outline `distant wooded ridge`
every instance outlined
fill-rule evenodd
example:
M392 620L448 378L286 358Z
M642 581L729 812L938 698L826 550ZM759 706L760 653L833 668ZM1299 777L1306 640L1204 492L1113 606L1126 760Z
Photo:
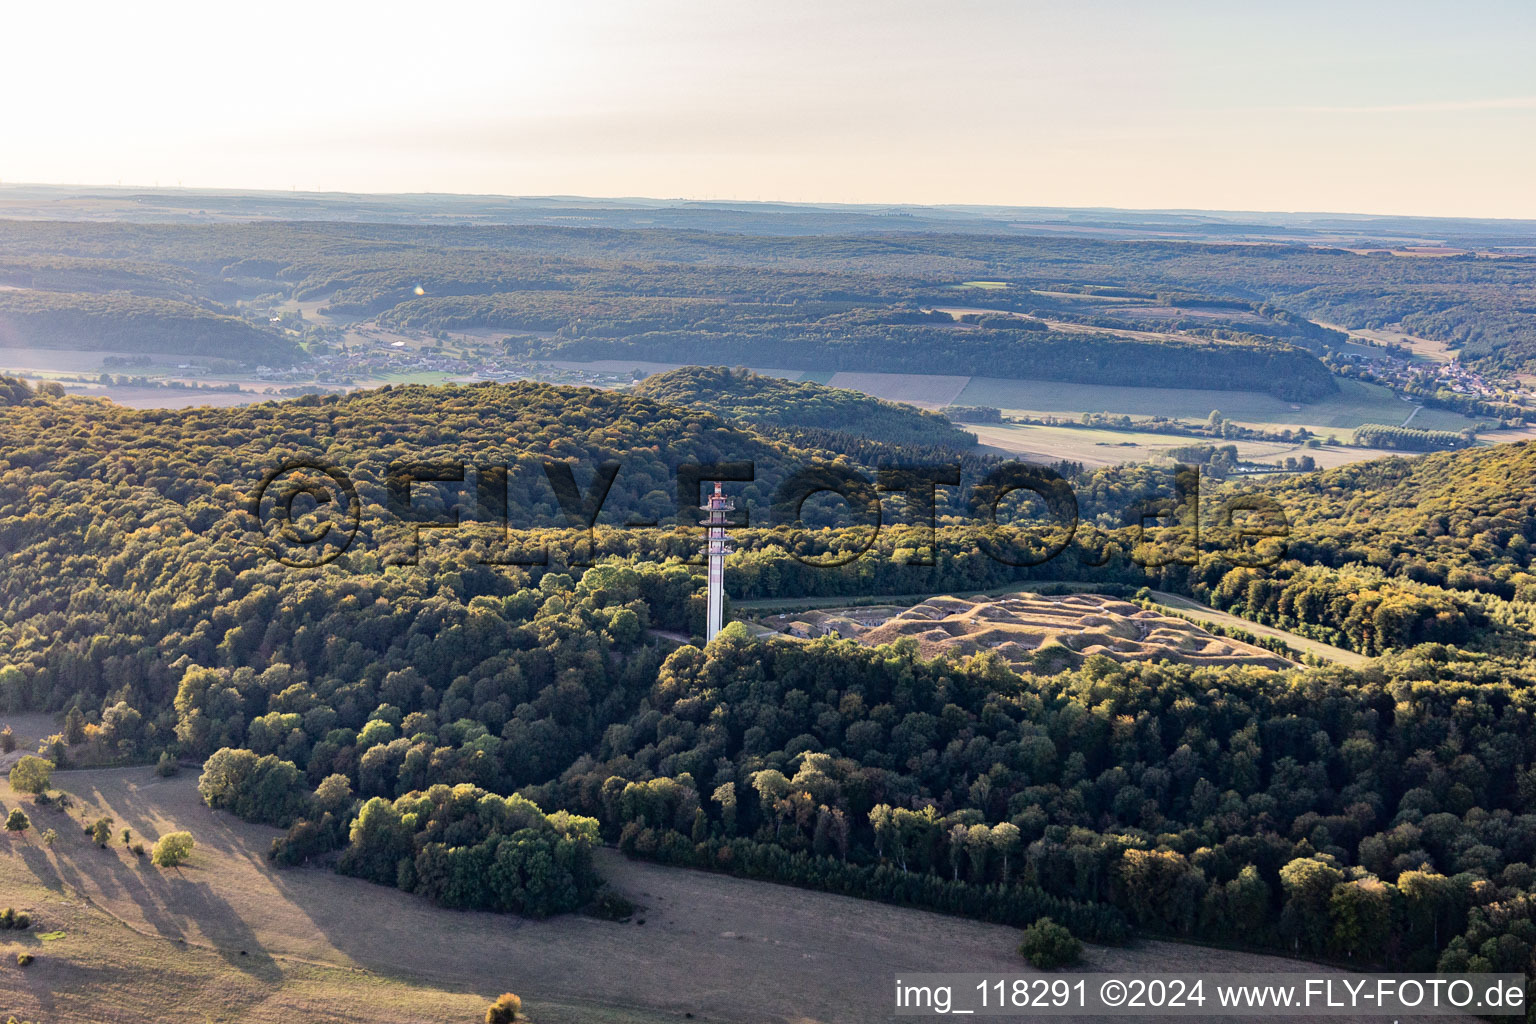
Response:
M1347 213L1128 209L1109 207L1047 207L976 204L840 203L563 196L511 196L434 193L397 194L10 184L0 186L0 210L6 218L149 221L304 220L404 223L569 224L574 221L602 227L661 227L799 234L803 233L964 231L977 233L1082 232L1101 237L1298 240L1487 246L1536 246L1536 220L1438 217Z

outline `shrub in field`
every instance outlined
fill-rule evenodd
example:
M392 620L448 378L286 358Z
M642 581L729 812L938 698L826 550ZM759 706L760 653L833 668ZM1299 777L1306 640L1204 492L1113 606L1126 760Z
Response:
M1074 964L1079 960L1082 949L1081 944L1068 929L1056 923L1050 917L1042 917L1024 930L1019 952L1037 968L1048 969Z
M487 1010L485 1016L485 1024L512 1024L517 1020L521 1007L521 999L513 993L504 993Z

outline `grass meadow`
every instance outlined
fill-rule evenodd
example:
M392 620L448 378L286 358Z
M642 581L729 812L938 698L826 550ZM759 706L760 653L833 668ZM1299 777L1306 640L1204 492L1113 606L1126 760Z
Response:
M285 1024L300 1020L345 1024L474 1024L495 994L514 990L534 1024L651 1024L688 1019L746 1024L859 1024L889 1020L892 976L908 970L1036 973L1017 956L1015 929L771 884L629 861L610 849L599 851L599 868L609 883L641 908L632 921L620 924L572 914L541 922L487 913L443 910L418 897L314 868L275 869L264 855L276 831L208 810L197 796L195 770L164 780L147 768L60 772L54 782L80 803L67 814L39 807L0 784L0 805L25 807L38 826L27 837L0 837L0 904L29 910L36 927L0 936L0 1011L38 1022L91 1021L97 1024ZM1291 962L1269 956L1148 941L1123 948L1087 947L1083 969L1088 971L1281 970ZM192 831L198 845L183 869L159 870L117 842L101 850L82 834L79 822L105 813L147 843L172 828ZM36 834L48 826L59 831L55 846L46 849ZM16 952L31 951L37 960L25 969L15 966Z

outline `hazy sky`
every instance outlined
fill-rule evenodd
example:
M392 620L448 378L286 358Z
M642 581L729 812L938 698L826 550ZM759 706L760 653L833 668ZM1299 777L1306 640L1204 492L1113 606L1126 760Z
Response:
M11 1L0 7L0 94L8 99L0 133L0 181L748 199L1330 211L1536 217L1536 3L1414 2L1157 3L855 0L665 0L460 3L40 3Z

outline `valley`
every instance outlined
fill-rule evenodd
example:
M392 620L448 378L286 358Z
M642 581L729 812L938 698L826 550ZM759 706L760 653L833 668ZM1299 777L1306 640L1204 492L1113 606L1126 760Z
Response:
M972 1014L1008 1020L1536 1021L1536 192L1535 5L1124 3L455 4L356 6L9 4L0 186L0 1024L864 1024Z
M917 966L1031 972L1020 939L1058 928L1082 968L1151 971L1167 963L1457 971L1524 968L1531 959L1536 592L1532 417L1517 343L1432 360L1372 331L1450 332L1301 284L1363 274L1395 303L1474 279L1527 273L1521 257L1484 265L1279 245L1259 262L1247 247L1045 236L820 234L263 220L198 224L11 222L0 235L0 365L0 463L0 767L10 775L0 889L40 926L3 932L7 1004L37 1020L461 1020L510 989L533 1021L831 1022L887 1019L890 977ZM690 482L718 471L731 510L708 582ZM923 465L959 471L928 507L910 473ZM183 863L145 848L184 830L195 842ZM857 496L872 496L877 526L858 523Z

